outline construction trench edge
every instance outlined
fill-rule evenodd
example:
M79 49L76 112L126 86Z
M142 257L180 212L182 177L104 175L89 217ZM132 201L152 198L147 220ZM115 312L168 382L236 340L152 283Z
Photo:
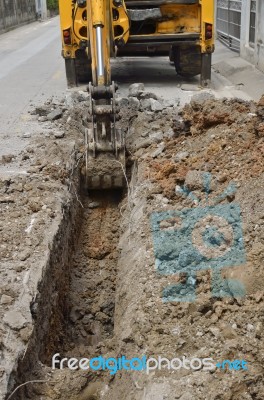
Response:
M38 138L20 157L19 161L26 163L29 176L3 179L1 183L3 198L1 202L11 223L11 229L4 236L3 290L1 300L3 311L2 345L6 371L12 372L8 379L8 393L27 381L36 381L19 388L11 399L75 399L82 400L118 398L123 399L198 399L219 400L262 399L264 395L262 358L263 294L261 283L263 276L262 262L263 236L260 222L263 218L263 103L248 103L237 100L217 101L211 98L202 103L194 102L180 111L172 106L157 110L141 109L137 97L126 116L129 163L129 188L123 192L87 194L81 191L79 168L82 156L82 114L85 109L85 101L77 102L65 109L61 128L54 124L53 131L65 130L65 138ZM205 171L213 176L210 194L220 196L230 181L236 181L237 193L229 193L218 204L239 202L242 212L243 228L247 259L245 265L223 270L223 277L232 277L242 281L247 291L244 298L232 296L232 286L228 297L212 297L210 270L197 271L197 298L195 302L174 301L164 302L162 296L165 287L181 281L179 277L169 274L160 274L155 265L155 253L151 220L153 213L179 211L198 206L178 191L186 185L205 207L202 175ZM138 371L120 371L114 376L105 371L92 372L51 369L51 358L56 352L66 357L141 357L145 355L149 357L211 357L215 359L244 358L252 364L250 370L233 373L215 369L211 372L200 370L155 371L148 375ZM20 280L12 279L12 267ZM250 169L247 161L249 157L252 163ZM22 206L25 215L18 212ZM49 237L43 237L46 228ZM241 143L234 144L238 136Z

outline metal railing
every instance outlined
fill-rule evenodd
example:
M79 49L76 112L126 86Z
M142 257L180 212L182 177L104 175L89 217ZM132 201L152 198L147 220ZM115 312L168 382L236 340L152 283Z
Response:
M217 4L216 25L217 35L218 39L226 45L231 49L235 51L240 51L240 42L241 20L241 14L242 0L217 0Z
M249 44L251 47L255 47L255 39L256 21L256 0L251 0L250 9L250 15L249 34Z

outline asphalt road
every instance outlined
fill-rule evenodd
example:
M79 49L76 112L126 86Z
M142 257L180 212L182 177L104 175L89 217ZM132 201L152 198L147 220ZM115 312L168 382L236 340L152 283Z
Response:
M29 120L29 111L32 107L42 103L52 96L59 98L67 91L64 69L64 61L61 56L61 48L59 24L59 19L57 17L45 22L36 22L16 29L0 36L0 136L1 142L0 155L19 152L30 140L22 136L28 132L34 136L34 129L38 129ZM145 57L140 59L128 58L114 60L112 64L112 78L119 83L120 94L127 94L127 87L134 82L144 82L147 88L168 99L179 98L182 104L188 101L195 92L199 91L199 79L195 78L185 82L177 76L173 66L169 63L168 58ZM218 44L214 58L216 72L213 72L212 87L211 91L218 97L229 97L236 96L247 99L260 97L262 88L264 93L264 75L255 71L251 65L240 59L238 55ZM252 83L257 78L257 84L253 88ZM236 64L240 74L236 75Z
M17 152L26 145L27 140L21 137L27 130L28 126L27 122L29 118L28 111L32 103L36 104L41 103L52 95L61 95L66 87L66 83L64 75L64 66L60 54L60 35L58 27L58 18L42 23L36 22L9 32L0 36L0 137L2 142L0 155Z

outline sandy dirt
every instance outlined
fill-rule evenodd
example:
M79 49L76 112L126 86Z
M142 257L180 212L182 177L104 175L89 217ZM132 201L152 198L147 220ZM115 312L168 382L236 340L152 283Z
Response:
M11 399L54 400L74 399L189 400L243 400L264 398L263 373L263 260L264 238L263 224L264 146L264 98L257 103L233 99L215 100L212 96L197 95L181 110L177 104L166 104L159 98L149 103L143 97L119 100L128 103L121 122L126 130L128 189L123 192L96 193L82 192L79 187L79 169L83 166L84 152L82 137L86 123L87 96L80 92L61 104L61 116L52 123L45 119L51 110L52 103L42 108L43 126L49 125L54 134L44 139L39 138L15 159L6 154L3 163L19 162L28 173L18 178L1 181L2 233L1 249L3 256L1 304L3 364L1 371L3 379L8 381L9 393L23 382L41 380L18 389ZM181 225L180 217L187 210L205 209L208 205L222 207L240 207L241 213L229 223L242 227L240 246L245 257L239 265L225 265L220 268L217 285L213 284L213 269L209 265L195 271L196 282L186 278L186 269L171 269L166 261L177 259L176 248L166 248ZM212 357L215 361L242 359L248 362L248 370L228 371L215 368L211 371L197 370L157 370L150 373L122 370L111 376L108 371L91 372L51 369L51 357L56 352L65 357L121 356L174 357ZM158 250L152 220L154 213L162 213L169 216L162 218L160 229L168 239ZM244 286L245 296L238 295L231 281L236 279ZM185 288L176 301L178 292L163 289L180 284ZM213 221L209 217L197 227L203 229ZM228 238L229 227L220 223L223 235ZM193 291L195 298L185 300ZM229 246L239 246L230 239Z

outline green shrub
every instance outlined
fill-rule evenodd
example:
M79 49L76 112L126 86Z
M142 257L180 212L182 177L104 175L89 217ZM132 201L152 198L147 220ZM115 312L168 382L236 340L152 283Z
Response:
M47 6L48 10L58 10L58 0L47 0Z

